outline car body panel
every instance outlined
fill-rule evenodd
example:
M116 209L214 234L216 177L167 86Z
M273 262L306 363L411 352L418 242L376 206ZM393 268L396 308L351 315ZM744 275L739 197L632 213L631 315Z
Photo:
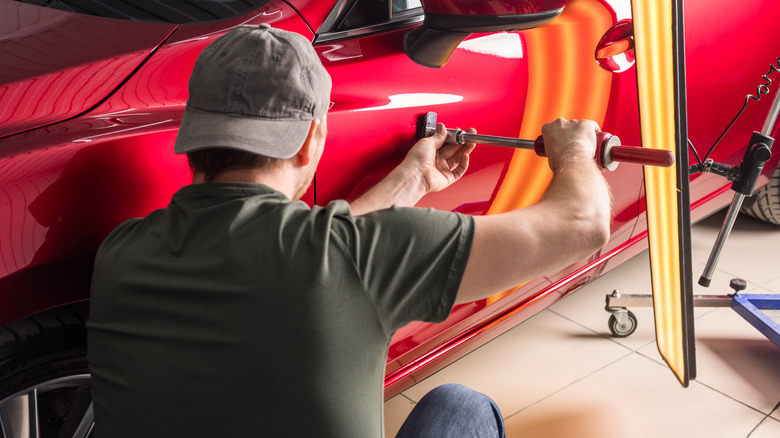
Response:
M137 60L130 72L118 73L101 57L100 76L119 80L71 112L36 112L27 128L19 124L26 118L14 110L15 123L0 123L0 128L19 133L0 139L0 325L66 303L88 299L92 255L104 236L120 222L165 206L176 189L190 182L186 158L172 154L172 146L187 98L187 81L198 54L206 45L235 25L267 23L307 36L333 78L332 108L328 116L329 135L314 187L303 199L311 205L359 195L399 163L415 140L417 117L432 110L448 127L476 127L480 133L534 139L544 123L557 117L593 119L628 145L640 145L636 78L626 46L608 55L628 54L619 68L594 59L599 43L619 21L631 19L629 0L570 0L559 18L544 27L517 32L471 35L455 50L446 66L435 70L413 63L403 52L403 36L422 21L413 10L403 22L335 34L323 22L346 3L335 1L273 0L252 13L224 21L176 26L177 30L138 36L136 50L116 49L116 53ZM388 397L572 292L647 248L641 166L624 164L604 174L614 193L614 213L610 243L593 257L490 298L457 306L443 324L413 323L396 332L389 347L386 387ZM700 152L712 144L780 52L780 28L773 27L773 17L780 15L780 4L756 0L720 10L704 0L686 1L689 133ZM424 197L420 206L477 215L498 213L537 202L552 177L546 162L531 152L491 146L477 146L468 174L447 190ZM715 160L738 165L751 130L759 130L771 99L752 102L712 156ZM690 186L694 221L729 203L728 182L714 175L694 175ZM146 29L170 29L172 25L89 18L129 27L124 36L144 33ZM766 184L780 153L766 165L760 184ZM110 25L95 29L97 41L110 32ZM17 38L0 35L0 49ZM0 94L0 109L10 96Z
M215 23L183 25L114 93L85 116L0 139L0 256L0 326L22 317L59 305L88 298L93 256L97 246L114 227L128 218L145 216L155 209L166 206L173 192L192 181L185 157L172 154L172 147L187 97L187 81L198 54L212 40L237 25L268 22L277 27L301 33L311 40L314 36L299 16L284 2L271 2L248 15ZM129 23L121 20L102 19L120 23Z
M0 137L58 122L87 111L116 89L177 26L172 24L158 23L136 23L90 16L34 6L9 0L1 0L0 6L0 98L4 104L0 107Z

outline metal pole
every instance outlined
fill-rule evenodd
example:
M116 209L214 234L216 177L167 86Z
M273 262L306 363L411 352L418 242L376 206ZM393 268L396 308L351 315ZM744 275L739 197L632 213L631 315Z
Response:
M447 142L452 143L463 144L469 142L477 143L487 145L503 146L524 149L534 149L534 141L514 138L468 133L459 129L448 129L448 137Z
M726 241L732 229L743 202L746 196L738 192L734 197L728 211L720 230L714 246L706 265L703 273L699 280L699 284L705 287L709 286L721 252ZM780 92L776 92L775 97L762 129L761 134L765 136L770 136L776 121L780 112Z
M699 280L699 284L705 287L709 287L713 274L718 262L721 251L732 229L745 197L742 193L736 193L728 210L728 211L720 230L717 238L702 275Z

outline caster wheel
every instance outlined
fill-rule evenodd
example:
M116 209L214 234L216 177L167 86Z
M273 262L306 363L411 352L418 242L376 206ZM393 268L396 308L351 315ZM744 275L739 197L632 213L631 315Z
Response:
M624 317L622 323L616 315L617 314L612 314L609 318L608 324L611 332L615 337L626 337L634 333L637 327L637 317L630 311L626 310Z

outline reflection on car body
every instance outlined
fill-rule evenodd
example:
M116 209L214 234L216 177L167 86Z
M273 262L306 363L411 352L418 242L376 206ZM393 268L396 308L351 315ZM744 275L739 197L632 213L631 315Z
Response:
M311 205L359 195L399 162L415 139L417 116L434 110L449 127L476 127L482 132L508 137L536 138L543 123L558 117L595 119L604 130L619 135L624 144L640 145L636 79L629 42L631 13L629 0L570 0L550 23L522 31L474 33L454 49L440 68L429 68L411 60L404 50L406 35L422 26L423 12L419 2L394 1L383 10L379 0L265 0L246 3L187 0L168 2L170 12L138 12L131 1L116 0L110 13L88 0L61 0L42 7L31 1L0 0L0 297L0 325L6 328L0 346L0 424L10 424L4 413L32 388L48 388L54 379L85 374L83 320L86 316L92 256L103 237L121 221L164 207L176 190L190 181L186 160L173 154L172 145L187 97L187 79L197 56L208 43L238 24L266 24L300 33L310 39L333 79L328 142L313 189L303 199ZM594 257L481 302L459 305L442 325L413 323L396 333L388 351L386 391L388 397L565 296L647 248L641 167L626 165L605 174L615 197L610 243ZM713 144L745 98L780 53L780 30L772 20L780 14L780 3L756 0L715 7L709 1L685 1L689 138L701 150ZM536 203L551 178L546 161L530 152L482 145L473 153L469 172L449 189L427 196L419 205L477 215L495 213ZM750 104L710 157L721 163L738 164L750 132L760 129L771 98ZM730 198L729 185L716 175L698 174L691 181L692 216L695 221L725 206ZM766 164L759 186L779 179L776 156ZM48 368L32 370L25 365L32 355ZM621 46L606 50L605 39ZM541 3L506 0L503 4ZM52 389L52 397L66 397Z

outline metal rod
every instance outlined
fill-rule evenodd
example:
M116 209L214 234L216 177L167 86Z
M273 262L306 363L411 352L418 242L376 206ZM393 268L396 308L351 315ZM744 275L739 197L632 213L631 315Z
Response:
M86 438L91 431L94 425L94 411L93 402L90 402L87 409L82 418L76 430L73 435L73 438Z
M713 248L706 265L703 273L699 280L699 284L708 288L719 259L720 253L732 229L745 197L746 196L738 192L734 197L728 211L720 230Z
M743 202L746 196L738 192L734 197L728 211L723 223L702 275L699 280L699 284L703 286L708 287L710 283L720 255L726 240L732 229L741 208ZM777 92L760 134L770 137L776 121L780 112L780 92Z
M653 305L652 295L648 294L620 294L616 296L614 295L607 295L606 308L607 311L613 311L631 307L649 307ZM728 295L693 295L693 301L694 307L731 307L734 299Z
M29 405L29 412L28 412L30 424L29 435L30 438L40 438L40 426L38 389L34 388L28 395Z
M458 129L448 129L448 142L460 144L469 143L477 143L485 145L503 146L524 149L534 149L534 141L507 137L476 134L471 134Z
M674 154L670 151L656 149L626 146L622 146L618 137L606 132L596 132L597 147L595 159L602 170L614 170L620 162L632 163L651 166L671 167L675 160ZM546 156L543 138L540 136L533 140L497 136L474 134L458 129L447 129L447 137L446 142L455 144L476 143L486 145L503 146L521 149L534 150L538 156ZM424 130L424 135L433 135L436 126L435 113L430 112L425 115L426 124Z

